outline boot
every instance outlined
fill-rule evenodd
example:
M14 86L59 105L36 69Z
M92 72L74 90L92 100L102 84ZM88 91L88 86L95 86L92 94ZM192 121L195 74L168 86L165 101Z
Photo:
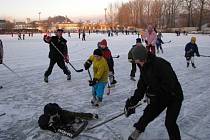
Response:
M136 81L134 77L133 78L131 75L130 80L135 81Z
M141 134L139 130L135 129L128 138L128 140L138 140L138 139L140 135Z
M193 63L192 62L192 67L195 68L196 68L195 64Z
M48 83L48 77L46 76L44 76L44 82Z
M117 83L118 82L114 79L111 83L111 85L113 85Z
M187 62L187 67L189 67L189 62Z
M71 80L71 75L67 75L67 80Z

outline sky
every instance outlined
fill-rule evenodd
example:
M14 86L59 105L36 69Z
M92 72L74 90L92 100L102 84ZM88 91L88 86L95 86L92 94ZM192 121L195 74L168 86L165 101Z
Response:
M0 0L0 19L20 20L24 20L27 18L29 18L33 20L38 20L39 18L39 14L37 13L41 12L40 17L41 19L45 19L50 16L52 17L57 15L61 15L66 16L72 19L78 19L84 17L96 17L103 16L105 12L104 13L104 8L108 7L110 3L114 3L118 2L119 3L126 2L129 0Z

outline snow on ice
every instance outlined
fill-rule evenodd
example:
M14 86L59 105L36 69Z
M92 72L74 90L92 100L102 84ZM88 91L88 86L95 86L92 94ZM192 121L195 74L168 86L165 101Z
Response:
M3 87L0 91L0 112L7 114L0 117L0 139L3 140L59 140L65 140L69 138L48 131L44 131L39 128L37 123L38 117L42 114L44 105L50 102L56 102L67 110L76 111L98 113L100 118L99 121L90 122L91 125L107 119L121 113L123 110L126 99L132 95L137 83L133 81L129 80L131 65L127 59L127 54L132 45L135 44L136 35L121 35L108 38L107 35L97 34L90 34L83 43L79 38L77 34L72 34L72 39L64 35L68 42L68 46L70 58L70 62L78 69L82 68L85 61L92 52L97 46L97 42L105 38L107 39L109 48L111 49L113 56L120 55L120 58L115 59L115 73L118 83L111 91L110 97L105 94L102 106L98 109L91 106L90 102L91 96L91 87L88 86L89 77L87 71L81 73L77 73L70 67L72 74L72 80L68 82L61 69L55 66L47 84L43 82L43 75L48 66L49 61L48 56L49 49L47 44L43 42L41 34L37 34L32 38L26 38L26 40L17 40L17 36L12 38L10 35L1 35L0 38L3 42L4 46L4 63L11 67L22 79L12 73L2 65L0 65L0 83ZM178 120L178 122L183 140L206 140L210 138L210 73L209 69L210 65L210 59L206 57L195 58L196 69L191 67L187 68L184 56L184 50L185 44L189 42L192 35L186 36L182 35L178 37L174 34L163 34L163 41L171 41L171 43L163 44L164 54L157 54L168 60L172 65L183 88L185 99ZM82 140L125 140L133 130L133 125L139 118L142 115L145 104L136 109L136 114L132 115L128 118L122 116L104 125L87 132L83 133L75 139ZM148 126L146 130L142 136L142 140L168 139L168 135L164 125L165 111ZM195 35L197 38L197 43L199 48L200 54L206 55L210 55L209 46L210 48L210 37L206 35ZM136 80L139 76L139 70L137 73Z

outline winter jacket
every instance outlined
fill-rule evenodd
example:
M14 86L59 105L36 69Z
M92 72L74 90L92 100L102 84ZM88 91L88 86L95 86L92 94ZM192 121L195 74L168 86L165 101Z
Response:
M190 41L185 47L185 57L190 57L194 56L194 54L195 52L197 56L200 56L198 49L197 44L192 44Z
M91 55L88 60L92 62L93 63L93 67L94 77L96 79L100 82L106 82L108 81L108 77L109 69L108 65L104 57L103 57L99 60L98 60L93 56L95 55Z
M3 60L3 44L1 40L0 41L0 62L4 61Z
M169 62L168 62L162 58L154 56L155 55L149 54L148 55L147 62L145 63L143 67L141 67L141 73L140 78L137 85L137 89L136 89L134 94L131 98L131 100L133 104L137 104L144 96L146 93L146 96L150 98L151 100L153 99L163 101L168 101L172 99L183 100L183 92L180 84L175 73L172 68Z
M53 36L51 37L51 41L58 49L58 50L50 43L48 44L50 44L49 47L50 48L49 57L51 59L58 60L62 60L64 59L62 55L58 52L59 49L60 51L64 56L67 56L68 55L67 42L62 36L59 40L58 36ZM44 40L47 44L49 42L47 42Z
M114 72L114 68L112 67L114 67L114 63L113 58L111 52L107 46L106 48L102 49L103 48L99 48L102 50L103 56L106 60L109 67L109 71Z
M156 43L157 46L160 46L161 44L165 44L164 43L161 38L158 37Z
M154 30L151 34L148 32L145 34L144 39L145 40L147 40L147 45L150 45L155 46L156 45L157 35L155 31Z

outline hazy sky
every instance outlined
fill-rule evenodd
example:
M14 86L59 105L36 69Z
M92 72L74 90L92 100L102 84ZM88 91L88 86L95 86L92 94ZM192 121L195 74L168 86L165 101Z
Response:
M25 20L26 18L30 18L33 20L37 20L39 16L38 15L39 12L41 12L41 19L47 18L47 17L51 16L62 15L66 15L70 18L80 17L84 17L97 16L104 15L104 8L109 7L107 6L111 3L119 2L119 3L123 2L127 2L129 0L0 0L0 18L6 18L20 20Z

